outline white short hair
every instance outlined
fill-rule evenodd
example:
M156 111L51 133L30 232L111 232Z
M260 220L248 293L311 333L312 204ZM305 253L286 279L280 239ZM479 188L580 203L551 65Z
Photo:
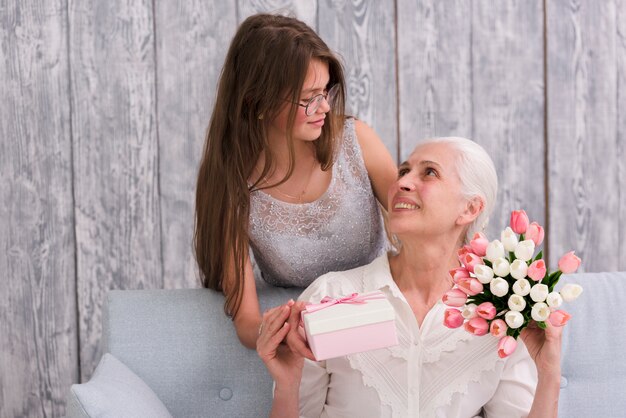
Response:
M498 184L497 173L493 161L484 148L472 140L461 137L436 137L421 141L417 144L416 149L423 145L434 143L441 143L450 144L457 153L457 172L460 179L463 196L468 200L478 196L483 200L484 208L480 214L468 228L465 238L464 243L469 243L475 233L483 231L486 227L490 216L493 211L497 196Z

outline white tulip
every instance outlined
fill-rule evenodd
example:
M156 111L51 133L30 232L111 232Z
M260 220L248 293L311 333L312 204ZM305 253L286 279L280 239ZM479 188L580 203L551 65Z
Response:
M535 302L544 302L546 299L549 292L548 286L544 284L540 283L538 283L531 287L530 295L531 299Z
M527 277L528 266L525 261L520 259L516 259L511 263L510 268L510 273L512 277L519 280Z
M567 284L560 290L560 294L565 302L570 302L576 299L582 293L583 289L580 285L576 284Z
M561 295L557 292L552 292L547 295L546 302L550 308L557 308L561 306L563 302L563 299Z
M515 249L518 243L518 238L514 231L509 227L502 231L501 236L501 241L506 251L511 252L515 251Z
M546 304L542 302L534 304L531 310L531 316L533 320L538 321L538 322L547 320L550 315L551 311L547 304Z
M523 311L526 306L526 302L524 298L524 297L521 296L516 294L514 294L509 297L508 302L508 306L512 311L516 311L520 312Z
M531 260L534 254L535 246L534 241L530 240L524 240L516 245L514 252L516 258L525 262Z
M518 328L523 325L524 319L523 315L519 312L515 311L508 311L505 315L505 321L510 328L514 329Z
M462 316L467 320L471 319L477 316L476 312L475 312L477 305L472 303L472 304L465 305L462 311L461 312Z
M486 284L490 283L494 276L494 272L493 271L489 266L483 265L476 265L474 268L474 274L479 281L484 284Z
M494 279L490 282L490 290L492 294L498 297L502 297L506 295L508 293L509 289L509 285L507 281L499 277Z
M526 279L518 279L513 285L513 292L518 295L523 296L525 296L529 294L531 290L531 286L529 281Z
M493 270L496 275L502 277L506 277L510 272L510 266L508 261L504 258L498 258L493 262L492 267Z
M486 254L485 258L492 262L499 258L503 258L505 254L503 243L498 240L494 240L489 243L486 250Z

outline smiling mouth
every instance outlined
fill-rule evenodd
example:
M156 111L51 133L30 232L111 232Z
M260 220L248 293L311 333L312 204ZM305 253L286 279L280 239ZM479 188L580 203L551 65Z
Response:
M416 205L403 202L399 202L394 205L394 209L403 209L414 210L419 208L420 207Z

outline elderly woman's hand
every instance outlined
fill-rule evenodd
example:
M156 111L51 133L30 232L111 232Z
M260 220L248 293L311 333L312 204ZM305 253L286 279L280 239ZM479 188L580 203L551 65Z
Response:
M546 322L547 327L545 330L540 328L532 321L529 326L521 332L521 336L526 346L531 357L535 363L539 374L548 375L556 377L560 377L561 344L562 342L562 328L553 326L548 322Z
M278 387L298 387L300 382L303 364L303 357L289 348L283 341L289 332L291 325L287 321L290 316L293 300L288 303L272 308L264 313L259 331L256 350L259 356L265 364L268 370Z
M314 356L309 347L304 336L304 330L301 325L301 312L306 308L306 302L301 301L295 303L291 308L291 312L289 320L290 330L287 336L286 340L291 350L310 360L315 361Z

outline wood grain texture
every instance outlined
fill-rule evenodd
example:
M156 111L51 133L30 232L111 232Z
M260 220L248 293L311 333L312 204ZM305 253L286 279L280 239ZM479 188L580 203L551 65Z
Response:
M472 132L471 55L471 3L460 0L442 2L433 0L417 2L410 0L397 0L398 74L398 97L400 161L406 160L420 139L435 136L459 136L470 137Z
M317 7L318 0L237 0L237 5L238 9L237 18L238 23L240 23L252 14L261 13L273 13L293 16L303 21L316 31L317 27Z
M484 147L492 158L498 172L499 186L497 202L486 234L492 239L499 239L501 230L508 225L511 210L525 209L531 219L545 225L545 180L544 166L545 156L544 133L544 75L543 0L497 2L482 0L472 2L471 62L472 126L471 138Z
M616 71L616 13L614 1L598 2L547 2L548 116L550 211L549 227L550 265L555 266L560 256L567 251L574 249L583 260L582 271L616 271L619 267L619 231L624 228L619 223L619 195L618 164L616 158L617 88Z
M349 1L322 0L318 5L319 36L342 58L345 68L347 88L347 112L361 119L374 128L395 159L398 153L396 89L394 0L371 2L361 0Z
M73 117L72 122L75 179L78 297L80 336L81 379L88 379L101 355L101 309L106 291L110 289L163 288L158 179L158 145L156 136L154 29L152 2L148 0L129 2L119 0L110 2L84 1L70 3L69 11L70 31L70 55Z
M0 3L0 165L0 373L0 418L22 416L63 416L69 384L89 378L100 355L101 305L105 292L112 288L197 287L196 268L191 251L195 181L198 160L225 51L238 24L252 13L277 11L298 16L317 31L346 61L352 111L374 127L394 155L404 160L421 138L438 135L470 136L487 148L496 162L501 182L499 203L488 233L495 234L505 224L509 209L523 207L548 230L551 267L564 252L574 248L583 259L585 271L626 270L626 27L626 0L589 1L385 0L251 0L175 3L163 1L11 0ZM544 177L549 188L548 219L544 218Z
M0 108L0 281L2 285L0 292L0 417L38 417L61 416L65 413L65 400L69 386L78 379L78 356L76 322L73 209L71 188L72 178L66 6L63 0L49 1L29 0L4 2L0 8L0 95L3 99Z
M618 256L619 263L618 268L619 271L626 271L626 156L626 0L616 0L616 51L615 53L617 61L617 87L616 91L617 113L617 151L615 156L618 167L618 187L617 191L619 198L619 217L617 221L619 235L618 240L619 249Z
M158 124L159 128L159 163L161 218L164 276L164 285L169 288L196 287L200 285L192 247L197 169L202 152L206 131L212 110L218 79L225 56L236 27L236 6L230 2L207 2L199 1L179 3L158 2L156 11Z

